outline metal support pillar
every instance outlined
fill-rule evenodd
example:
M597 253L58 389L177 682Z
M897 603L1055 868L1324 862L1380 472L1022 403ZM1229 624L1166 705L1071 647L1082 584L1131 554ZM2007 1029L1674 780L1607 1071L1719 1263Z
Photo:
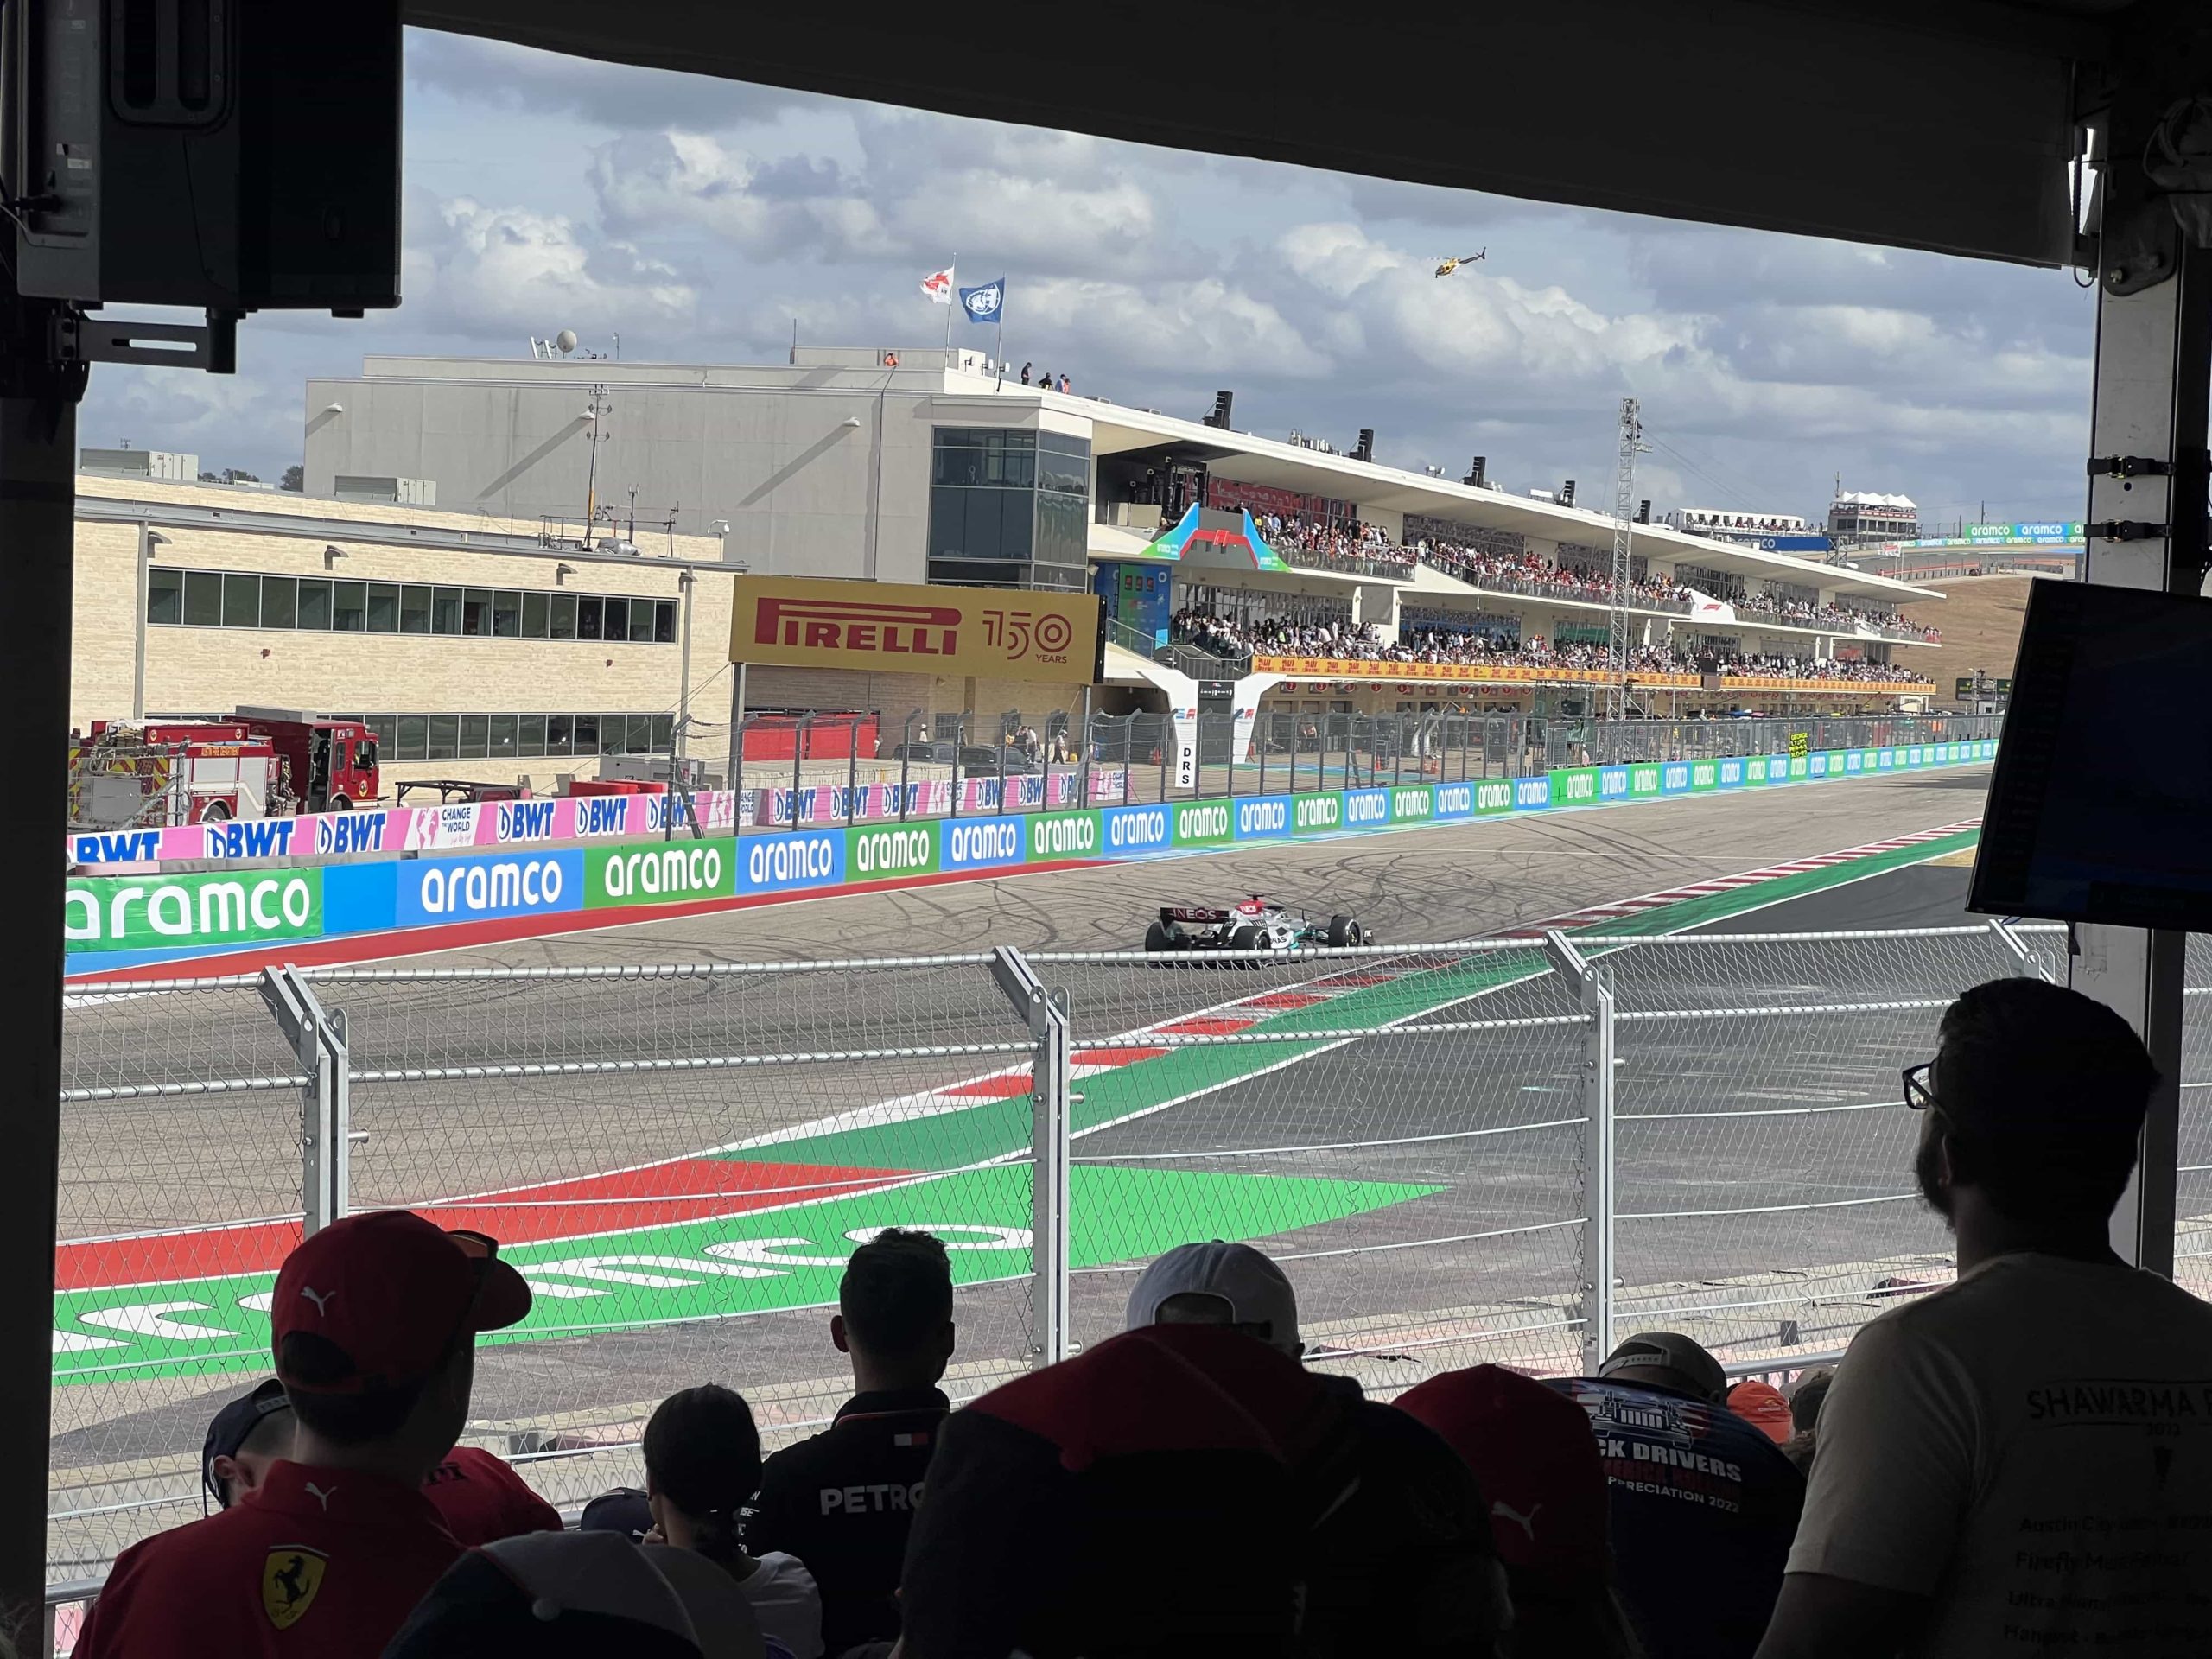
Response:
M1057 1363L1074 1352L1070 1282L1070 1126L1072 1105L1081 1098L1071 1091L1071 1042L1067 997L1065 989L1047 990L1020 951L1002 945L994 951L993 977L1035 1039L1032 1092L1033 1135L1032 1247L1033 1268L1031 1357L1034 1368Z
M1613 1313L1616 1278L1614 1250L1614 1063L1615 1009L1613 995L1595 968L1557 929L1543 933L1545 951L1555 971L1576 988L1581 1007L1587 1017L1583 1066L1585 1218L1584 1273L1581 1291L1583 1376L1593 1376L1613 1346Z
M2164 99L2146 84L2128 85L2109 115L2108 157L2100 228L2101 262L2088 506L2087 580L2095 583L2191 594L2200 592L2207 558L2207 395L2212 392L2212 255L2185 246L2165 200L2149 195L2138 159ZM2140 1035L2161 1075L2144 1129L2136 1174L2113 1218L2112 1245L2127 1261L2170 1276L2173 1269L2185 936L2178 932L2083 925L2073 929L2069 964L2070 985L2120 1012ZM2170 273L2146 286L2137 286L2144 270L2155 266Z
M23 785L0 822L0 866L10 870L10 949L0 954L0 1049L9 1058L1 1095L10 1128L0 1205L0 1619L10 1630L37 1629L45 1580L53 1295L61 1067L65 863L57 855L66 830L77 412L85 371L58 363L53 348L56 308L16 296L5 267L0 267L0 614L8 618L11 713L0 741L6 772Z

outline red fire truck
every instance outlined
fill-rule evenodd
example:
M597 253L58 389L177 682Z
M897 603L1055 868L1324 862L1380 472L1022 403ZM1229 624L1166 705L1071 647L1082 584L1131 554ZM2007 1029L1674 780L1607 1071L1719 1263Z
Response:
M377 735L358 721L320 717L296 710L241 706L232 718L160 721L142 725L95 721L89 740L72 756L72 819L92 827L160 826L349 810L375 801L380 794Z

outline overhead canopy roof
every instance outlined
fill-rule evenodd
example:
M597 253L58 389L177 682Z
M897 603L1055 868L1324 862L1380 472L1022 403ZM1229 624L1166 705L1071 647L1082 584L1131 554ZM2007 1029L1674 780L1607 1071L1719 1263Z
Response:
M1184 5L1166 35L1091 8L974 17L931 7L868 5L836 14L698 0L402 0L405 22L583 55L1125 139L1592 207L2044 264L2067 264L2073 250L2066 179L2074 73L2112 55L2107 25L2126 0L1554 0L1544 5L1345 8L1337 0Z

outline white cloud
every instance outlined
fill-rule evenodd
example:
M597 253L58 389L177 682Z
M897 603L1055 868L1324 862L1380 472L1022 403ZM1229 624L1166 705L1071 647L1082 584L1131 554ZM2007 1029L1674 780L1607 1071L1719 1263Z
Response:
M520 330L617 328L639 323L671 325L688 321L696 308L696 289L664 263L645 256L630 243L591 238L567 217L518 207L493 207L464 196L436 201L429 214L412 214L402 272L407 309L419 324L435 330L509 339ZM412 235L428 219L427 236Z

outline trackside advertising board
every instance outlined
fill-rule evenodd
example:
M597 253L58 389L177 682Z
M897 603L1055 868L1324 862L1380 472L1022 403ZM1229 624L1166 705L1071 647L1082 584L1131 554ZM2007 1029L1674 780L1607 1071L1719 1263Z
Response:
M549 918L543 931L557 931L564 916L834 889L1059 863L1140 859L1301 836L1339 836L1415 825L1899 772L1992 760L1993 740L1564 769L1531 776L868 824L702 839L620 840L556 850L513 842L486 850L388 857L347 864L188 874L71 877L65 899L68 971L79 976L289 944L467 923ZM528 835L542 826L522 816L492 820L501 835Z
M1098 595L746 575L736 579L729 655L731 662L859 671L901 671L1091 684L1103 677L1103 611Z

